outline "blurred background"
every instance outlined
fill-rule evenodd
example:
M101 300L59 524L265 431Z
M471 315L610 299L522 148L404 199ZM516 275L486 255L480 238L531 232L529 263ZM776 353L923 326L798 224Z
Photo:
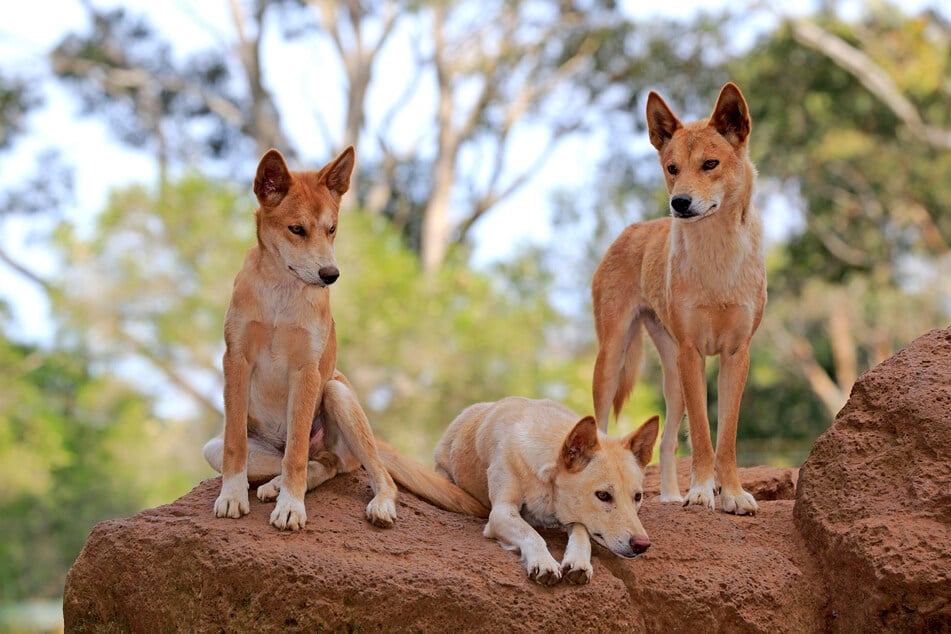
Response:
M332 289L341 369L356 386L376 433L427 464L443 428L468 404L512 394L558 399L583 414L591 411L590 380L596 351L588 285L602 253L625 225L666 212L666 193L642 114L649 89L659 91L684 120L707 116L724 81L738 82L754 119L750 154L760 173L756 199L768 234L769 303L754 345L739 427L740 463L797 466L846 400L856 376L931 328L948 326L951 301L951 7L942 2L690 2L647 8L643 2L518 0L411 1L177 0L162 3L34 0L6 13L0 42L0 630L57 629L65 574L95 523L173 500L213 473L201 460L200 446L222 427L221 328L233 278L254 238L251 180L260 154L276 146L295 169L318 168L351 143L359 160L336 240L342 277ZM649 343L642 380L613 433L624 433L663 407L657 357ZM708 362L711 420L715 420L716 360Z

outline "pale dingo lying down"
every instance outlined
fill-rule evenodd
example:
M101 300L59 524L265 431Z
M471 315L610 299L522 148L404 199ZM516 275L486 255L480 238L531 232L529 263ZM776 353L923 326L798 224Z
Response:
M600 433L592 416L581 418L565 406L550 401L511 397L496 402L474 404L462 412L451 424L435 449L435 469L491 509L484 534L519 552L531 579L550 586L564 578L571 583L587 583L592 576L590 537L620 557L631 558L647 550L651 543L637 515L642 499L644 467L649 463L658 431L658 416L652 417L636 431L620 439ZM564 527L568 533L568 544L560 566L534 527Z

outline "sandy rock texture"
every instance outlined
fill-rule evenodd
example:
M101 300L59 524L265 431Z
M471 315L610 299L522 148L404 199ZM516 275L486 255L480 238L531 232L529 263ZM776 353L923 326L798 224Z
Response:
M649 468L641 517L654 545L635 560L623 560L596 546L593 555L594 575L590 585L546 588L531 583L515 554L482 537L483 521L442 511L402 491L395 528L375 529L362 516L371 491L363 472L339 476L307 495L308 526L298 533L281 533L267 524L271 506L251 497L251 514L239 520L215 519L212 510L221 480L208 479L174 503L96 526L67 578L63 615L68 632L222 632L410 631L415 632L691 632L951 631L951 329L929 333L858 380L849 402L799 471L761 467L739 470L745 487L760 499L760 511L755 517L738 517L699 508L660 503L657 469ZM563 532L543 532L556 559L567 543ZM686 489L690 460L677 464L682 491Z
M951 631L951 328L929 332L894 356L864 374L854 385L849 402L840 412L831 428L819 438L802 468L795 510L795 522L815 556L829 587L829 626L838 631Z
M653 539L652 549L635 560L622 560L595 546L594 576L590 585L543 588L529 581L515 554L482 537L483 521L439 510L403 491L400 497L398 524L392 529L375 529L362 516L371 491L363 472L336 477L306 497L309 522L300 533L281 533L267 524L271 506L251 497L251 514L239 520L214 519L212 508L221 480L208 479L178 501L128 518L98 524L67 579L64 615L68 631L424 631L693 631L728 627L731 631L798 632L816 629L821 604L815 600L810 559L792 531L792 500L765 501L758 517L740 518L699 509L660 504L657 494L647 498L641 516ZM567 540L560 531L545 532L555 558L560 558ZM786 476L757 468L758 479L748 483L753 490Z

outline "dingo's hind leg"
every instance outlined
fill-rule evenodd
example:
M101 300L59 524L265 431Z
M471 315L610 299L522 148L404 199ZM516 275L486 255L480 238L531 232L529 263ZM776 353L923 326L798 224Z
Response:
M349 470L348 459L351 455L366 469L375 495L366 508L367 519L376 526L391 527L396 519L396 502L397 488L380 457L369 422L353 390L338 372L325 387L322 407L327 416L327 447L340 459L343 471Z

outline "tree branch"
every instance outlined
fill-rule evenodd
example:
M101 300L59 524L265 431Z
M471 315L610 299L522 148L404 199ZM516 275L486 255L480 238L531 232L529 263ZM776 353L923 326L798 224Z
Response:
M940 128L926 123L914 104L904 96L887 72L878 65L864 52L852 46L844 40L826 31L814 23L804 20L789 20L793 35L797 42L824 55L851 74L874 95L884 103L909 129L921 141L939 149L951 149L951 130Z

